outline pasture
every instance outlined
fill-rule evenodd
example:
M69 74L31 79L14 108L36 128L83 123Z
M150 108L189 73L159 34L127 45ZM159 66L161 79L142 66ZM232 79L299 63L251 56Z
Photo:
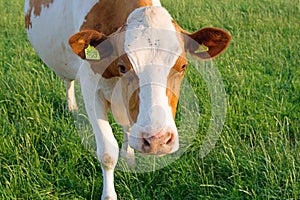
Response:
M226 120L220 137L215 147L207 156L199 159L199 152L211 115L210 98L203 80L193 72L193 66L189 67L186 77L198 98L201 114L197 136L178 160L160 170L144 173L134 173L115 171L115 185L119 199L139 199L143 200L158 199L300 199L300 37L300 2L296 0L261 0L247 1L229 0L219 1L197 0L161 0L163 4L182 27L192 32L201 27L213 26L227 29L232 34L232 41L226 52L213 61L220 72L226 93ZM65 92L63 81L41 62L27 39L23 16L23 0L1 0L0 7L0 199L100 199L102 188L102 174L100 164L91 152L81 144L81 140L75 126L73 116L65 110ZM113 124L117 134L121 133L117 125ZM115 135L120 140L121 136Z

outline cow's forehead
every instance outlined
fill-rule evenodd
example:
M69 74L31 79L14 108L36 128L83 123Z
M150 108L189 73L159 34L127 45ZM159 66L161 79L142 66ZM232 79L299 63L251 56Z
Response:
M137 9L130 14L127 21L127 25L124 45L124 49L136 73L139 74L139 72L144 71L143 68L150 65L157 66L163 66L171 69L174 65L179 56L182 52L182 46L180 42L174 26L172 22L172 18L168 12L162 7L155 6L153 7L145 7Z

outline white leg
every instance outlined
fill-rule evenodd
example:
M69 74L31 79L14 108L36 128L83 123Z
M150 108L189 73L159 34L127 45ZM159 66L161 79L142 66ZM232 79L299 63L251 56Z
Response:
M134 167L136 163L135 162L134 149L130 147L128 141L130 130L130 128L126 126L124 126L123 129L124 133L123 137L121 153L121 157L125 159L126 160L129 167Z
M111 127L108 121L107 114L108 105L102 94L93 89L98 82L90 83L86 80L81 82L81 87L85 105L88 116L94 132L97 148L97 155L100 162L103 174L103 186L102 199L109 200L107 199L113 200L117 199L117 197L114 186L114 169L118 159L119 149L117 142L114 137L112 131Z
M74 81L75 80L67 80L65 79L64 81L66 89L66 98L67 106L66 104L68 111L72 112L76 112L78 109L75 96Z

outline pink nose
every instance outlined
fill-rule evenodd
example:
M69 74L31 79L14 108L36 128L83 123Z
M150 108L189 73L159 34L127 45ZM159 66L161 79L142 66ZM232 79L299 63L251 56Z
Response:
M153 154L157 155L170 153L175 142L175 134L167 131L168 132L163 132L153 136L149 137L143 137L142 140L142 148L144 152L144 153ZM144 134L142 135L147 135L145 134Z

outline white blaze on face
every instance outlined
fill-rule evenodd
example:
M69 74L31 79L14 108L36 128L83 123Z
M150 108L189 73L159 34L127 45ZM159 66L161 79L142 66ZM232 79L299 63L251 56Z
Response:
M137 9L130 15L127 21L127 25L124 48L126 53L129 58L134 70L139 78L139 86L140 90L139 97L140 99L139 112L136 124L132 128L132 136L137 138L141 137L141 132L146 133L152 136L164 130L168 130L173 131L177 136L177 131L172 114L172 110L168 103L168 98L166 94L167 77L171 69L182 52L182 48L177 36L174 25L172 23L172 19L168 12L162 7L157 6L153 7L145 7Z

